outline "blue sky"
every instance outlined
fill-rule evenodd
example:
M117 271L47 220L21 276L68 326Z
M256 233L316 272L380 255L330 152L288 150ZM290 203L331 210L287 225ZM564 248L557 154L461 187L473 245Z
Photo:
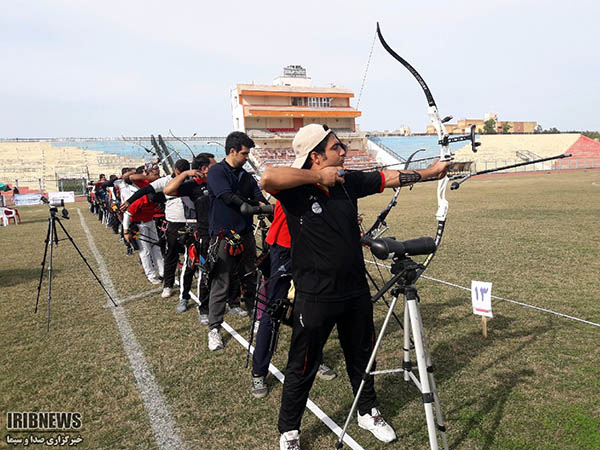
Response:
M358 97L375 32L375 23L379 20L387 42L420 72L434 95L441 114L462 118L481 118L487 112L498 112L500 120L535 120L545 128L600 130L600 120L596 110L600 102L600 6L594 1L535 1L441 2L373 1L369 2L317 1L289 2L102 1L3 1L0 21L0 137L127 136L167 135L170 127L177 135L225 136L232 126L229 89L239 82L269 83L289 64L302 64L316 85L336 84L352 89ZM364 114L358 121L363 130L394 129L406 124L415 132L423 132L428 124L424 94L414 78L376 42L359 107Z

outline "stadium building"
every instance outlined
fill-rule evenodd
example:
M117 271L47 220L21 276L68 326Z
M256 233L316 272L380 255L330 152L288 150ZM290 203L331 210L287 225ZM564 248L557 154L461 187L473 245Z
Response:
M292 140L299 128L312 123L325 124L335 131L338 136L350 148L345 165L350 168L364 168L374 164L374 157L367 151L366 139L357 126L355 120L362 113L350 105L350 100L355 96L351 90L333 85L326 87L313 86L311 78L307 76L306 69L297 65L285 66L282 75L274 79L273 84L239 84L231 90L231 97L234 129L246 132L255 142L257 147L252 153L252 157L260 172L265 166L278 166L289 165L293 160Z

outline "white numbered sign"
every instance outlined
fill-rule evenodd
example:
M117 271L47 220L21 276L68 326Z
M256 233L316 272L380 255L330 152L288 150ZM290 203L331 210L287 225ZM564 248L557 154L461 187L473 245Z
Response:
M491 318L493 317L491 299L492 283L472 280L471 288L471 292L473 309L473 313L479 315Z

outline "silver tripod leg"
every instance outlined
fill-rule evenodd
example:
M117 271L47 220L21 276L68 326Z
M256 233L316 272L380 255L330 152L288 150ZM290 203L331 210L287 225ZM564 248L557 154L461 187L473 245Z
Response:
M448 449L444 422L432 369L431 360L428 352L425 338L422 331L422 322L417 299L415 286L408 286L405 291L404 301L405 305L404 330L405 335L404 342L404 380L412 379L421 392L426 416L430 446L431 450L438 450L438 441L437 432L439 430L443 449ZM409 346L409 334L412 330L419 378L417 379L410 368L410 354L407 350ZM406 325L410 321L410 328Z
M394 373L403 372L405 381L413 381L422 394L427 424L430 446L432 450L439 450L437 431L439 431L443 450L448 450L445 424L433 374L431 359L427 347L426 339L423 333L423 327L419 309L417 291L413 284L405 287L404 300L404 317L403 362L402 369L396 369L371 372L379 347L395 308L398 299L397 295L393 298L368 363L362 380L336 446L339 449L343 447L343 438L356 408L366 380L366 375L374 375L382 373ZM413 366L410 360L411 342L411 333L415 351L418 373L418 379L413 372Z

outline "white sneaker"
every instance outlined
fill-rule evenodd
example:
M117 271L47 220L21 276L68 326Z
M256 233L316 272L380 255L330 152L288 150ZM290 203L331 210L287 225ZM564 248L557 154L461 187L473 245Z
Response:
M237 316L242 317L246 317L248 316L248 312L244 310L239 306L236 306L229 309L226 314L234 315Z
M169 287L164 287L162 291L161 296L163 298L167 298L171 296L173 291L173 289Z
M188 299L180 298L178 302L178 305L176 309L177 314L181 314L187 311L188 307L187 302L188 304Z
M252 381L251 394L256 398L265 398L268 394L268 387L266 383L266 376L253 376Z
M220 332L218 328L212 328L208 333L208 347L210 351L214 351L223 349L224 347Z
M160 284L163 282L160 279L154 276L150 276L149 275L148 280L151 284Z
M326 365L325 364L321 364L318 369L317 376L318 377L324 380L329 381L334 379L337 377L337 373Z
M280 440L280 450L300 450L300 438L298 430L292 430L281 434Z
M364 415L358 414L358 426L369 431L380 441L388 443L393 441L397 438L394 430L385 420L377 408L372 408L371 414L368 413Z
M209 325L209 318L208 314L200 313L199 314L199 321L201 325Z

